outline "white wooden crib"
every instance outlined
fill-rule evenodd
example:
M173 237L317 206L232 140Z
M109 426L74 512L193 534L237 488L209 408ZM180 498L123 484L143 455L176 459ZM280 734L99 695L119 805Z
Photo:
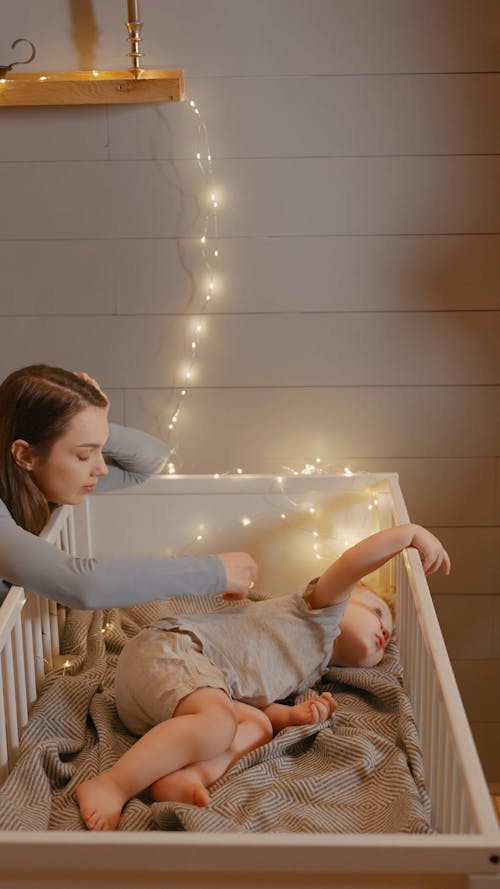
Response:
M95 834L87 832L0 832L0 886L26 888L35 886L120 887L269 887L433 887L500 887L500 832L417 553L412 550L392 561L389 580L397 586L397 631L407 690L411 697L422 746L435 834L205 834L161 831ZM42 536L69 553L99 557L111 555L165 556L239 549L249 550L261 565L261 590L285 592L301 586L347 545L379 528L409 520L396 474L345 474L336 475L250 476L171 476L155 478L139 488L91 497L79 509L62 508L52 518ZM0 689L0 783L16 761L20 735L46 671L64 668L64 657L59 656L59 639L65 611L51 601L14 587L0 609L0 642L2 681Z

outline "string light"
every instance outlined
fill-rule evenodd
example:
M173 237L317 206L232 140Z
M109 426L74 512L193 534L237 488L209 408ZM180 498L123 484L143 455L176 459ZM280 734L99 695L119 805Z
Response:
M191 299L200 299L199 311L203 313L208 310L216 294L217 281L215 265L219 257L217 212L220 202L214 180L214 171L212 165L212 156L209 146L207 129L197 104L193 98L188 97L184 105L195 117L199 144L192 154L203 177L207 194L210 198L201 221L201 232L199 240L202 261L206 271L206 289ZM189 358L179 370L179 376L183 384L193 385L195 378L195 364L201 351L200 344L201 324L197 324L188 342ZM181 410L181 402L185 403L185 397L189 390L184 386L174 397L173 409L169 412L170 419L166 419L166 425L169 433L166 437L171 448L171 453L178 450L178 443L172 440L172 433L178 430Z

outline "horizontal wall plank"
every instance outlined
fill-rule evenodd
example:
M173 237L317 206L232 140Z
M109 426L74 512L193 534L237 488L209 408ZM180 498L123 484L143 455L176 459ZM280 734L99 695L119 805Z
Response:
M499 626L496 620L497 614L497 597L493 595L477 595L459 596L452 595L434 596L434 603L450 658L467 658L473 660L500 658Z
M106 108L93 106L65 107L23 107L1 108L2 136L0 143L0 162L15 161L47 161L54 162L62 160L104 160L109 156Z
M490 783L500 783L500 758L498 754L500 747L500 722L492 723L482 723L472 722L471 725L472 732L480 755L481 763L487 779Z
M360 155L477 154L498 152L500 148L500 74L493 74L329 77L295 77L201 78L188 80L187 93L196 103L208 128L208 143L212 157L238 158ZM110 153L111 159L192 158L198 150L206 157L205 142L198 137L198 120L191 106L186 103L159 106L116 106L109 109Z
M500 686L500 659L470 660L467 652L463 652L462 659L453 659L452 664L468 717L471 722L498 723L498 707L494 705L495 692Z
M178 433L184 472L223 472L239 465L249 472L279 471L284 464L297 468L319 457L323 463L343 467L345 458L358 460L358 468L363 469L368 459L396 461L405 457L442 457L444 461L455 458L495 457L498 446L498 392L493 389L457 389L453 401L448 388L417 389L361 388L347 389L236 389L194 390L188 393L178 422ZM126 390L126 421L171 439L168 425L174 402L170 390ZM488 469L481 483L486 485L489 511L477 524L495 524L495 460L486 462ZM431 524L462 525L462 520L446 521L443 517L425 522ZM468 496L482 501L483 492L471 484ZM380 471L391 471L392 464L380 466Z
M126 242L116 242L112 253L105 241L20 241L0 241L0 266L5 283L0 298L0 315L34 315L49 316L55 314L112 314L116 311L117 289L117 271L120 267L122 255L126 247Z
M477 309L500 308L500 235L353 237L218 239L219 259L215 268L216 290L210 312L254 312L319 310L349 310L354 311L440 309ZM178 311L199 311L200 297L204 298L208 281L207 268L201 256L201 244L194 240L172 241L154 240L127 242L125 247L117 247L116 267L118 311L138 313ZM209 243L209 252L215 244Z
M433 313L349 313L220 315L203 319L196 361L192 370L191 385L203 387L231 387L414 386L421 392L427 386L450 386L449 402L456 409L455 387L497 385L496 395L500 396L500 312ZM191 345L199 319L186 320L181 316L122 316L44 317L4 317L2 329L8 343L16 344L24 340L27 350L60 355L60 363L88 354L88 343L92 342L99 355L98 368L103 384L114 386L163 387L170 384L185 385L184 373L190 366ZM7 346L0 361L4 366L11 360ZM475 397L481 404L481 389ZM105 347L109 343L114 343L113 351Z
M303 312L307 300L308 311L413 311L417 310L496 309L500 307L500 235L424 236L283 238L221 239L216 242L220 255L216 269L217 290L209 312ZM0 315L59 314L129 314L196 313L205 297L208 280L207 263L202 259L200 240L154 239L130 240L0 241L0 263L6 283L0 301ZM208 259L214 264L213 243L208 243Z
M432 576L429 580L433 596L438 596L442 599L447 596L457 597L462 596L466 597L482 595L494 596L500 588L500 566L498 555L500 548L500 526L488 528L453 528L442 527L434 529L452 558L452 574L447 577L440 573ZM497 639L500 639L500 626ZM495 481L492 477L490 484Z
M472 157L335 158L219 161L215 189L220 205L220 236L245 237L286 235L500 233L500 157ZM0 166L0 185L5 203L12 211L0 220L0 239L156 237L202 234L204 215L210 205L210 189L201 183L195 161L159 162L95 162L48 164L7 164Z
M145 64L155 67L185 68L189 74L220 74L359 73L363 72L495 70L498 61L495 37L498 24L498 5L491 0L408 0L403 4L395 0L349 0L251 0L213 0L205 5L196 0L148 0L143 9ZM11 3L4 11L5 48L10 49L7 35L21 33L36 34L38 69L107 68L128 67L123 26L125 19L122 0L109 0L100 4L67 4L65 0L50 0L50 16L45 11L46 4Z

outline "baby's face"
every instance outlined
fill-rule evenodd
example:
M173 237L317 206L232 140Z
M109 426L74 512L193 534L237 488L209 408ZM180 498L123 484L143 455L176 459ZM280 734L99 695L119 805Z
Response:
M386 646L393 632L393 621L391 612L386 602L373 592L363 587L358 586L351 596L340 624L341 633L334 642L331 664L343 666L371 667L377 664L382 660Z

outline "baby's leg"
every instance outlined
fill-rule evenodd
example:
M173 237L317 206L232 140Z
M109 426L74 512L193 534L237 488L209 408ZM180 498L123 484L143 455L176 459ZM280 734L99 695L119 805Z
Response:
M336 703L332 696L329 692L325 692L318 696L303 702L290 706L274 703L263 709L265 713L268 716L274 730L277 731L290 726L312 724L324 721L329 718L336 708Z
M200 761L161 778L150 787L150 794L155 801L178 801L206 807L210 802L210 796L206 790L221 777L240 758L251 750L268 742L273 736L273 730L269 719L261 710L240 702L234 702L234 709L238 724L235 736L227 750L212 759Z
M75 792L83 819L90 830L112 830L116 828L124 804L162 776L178 770L191 763L218 756L230 746L235 736L237 722L232 701L224 691L214 688L202 688L188 695L180 701L172 718L154 727L141 738L105 773L80 785Z

